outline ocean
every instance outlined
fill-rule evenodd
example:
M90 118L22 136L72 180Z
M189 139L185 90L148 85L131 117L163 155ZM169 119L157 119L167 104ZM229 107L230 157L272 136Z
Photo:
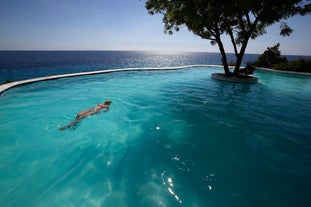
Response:
M176 53L154 52L122 51L0 51L0 83L8 81L15 81L46 76L82 72L119 68L138 67L163 67L187 65L200 64L221 64L221 57L219 53L193 52ZM248 62L256 61L259 55L255 54L246 54L242 63L244 65ZM228 54L228 61L234 60L234 54ZM299 58L301 56L285 56L290 60Z

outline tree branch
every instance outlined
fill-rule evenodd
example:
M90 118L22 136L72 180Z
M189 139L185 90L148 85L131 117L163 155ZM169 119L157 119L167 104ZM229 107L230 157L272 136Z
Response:
M236 44L235 39L235 38L233 34L233 30L234 29L230 28L230 26L226 20L225 18L224 20L228 34L229 34L231 41L232 44L234 49L235 55L237 58L238 52Z
M240 12L238 16L239 20L239 24L243 33L245 34L246 33L244 21L241 13Z
M249 15L246 11L245 14L247 21L248 25L251 25L251 23Z

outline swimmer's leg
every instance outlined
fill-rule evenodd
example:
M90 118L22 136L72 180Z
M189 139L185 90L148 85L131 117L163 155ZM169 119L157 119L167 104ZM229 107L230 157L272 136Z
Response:
M63 127L60 127L59 130L63 130L73 127L79 123L82 119L81 118L79 119L76 118L74 121L67 125Z

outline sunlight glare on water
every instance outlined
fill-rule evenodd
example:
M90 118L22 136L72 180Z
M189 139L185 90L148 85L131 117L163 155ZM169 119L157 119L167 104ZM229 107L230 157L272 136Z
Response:
M174 71L144 71L122 72L71 78L36 83L14 88L4 93L0 98L0 127L1 135L0 158L1 167L0 172L0 206L135 206L309 206L311 199L307 196L310 191L311 129L309 122L311 118L311 84L310 77L296 76L259 71L255 74L261 81L257 84L235 84L216 81L210 78L212 72L219 72L216 68L192 68ZM109 111L86 118L73 129L61 131L57 128L72 122L78 112L92 107L103 102L107 99L113 100Z

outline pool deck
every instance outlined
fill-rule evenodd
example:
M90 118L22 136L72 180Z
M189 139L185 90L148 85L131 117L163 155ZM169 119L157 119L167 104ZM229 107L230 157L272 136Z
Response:
M14 87L32 83L42 81L52 80L56 79L73 77L78 76L93 75L107 73L115 72L128 71L132 71L153 70L174 70L190 68L195 67L214 67L221 68L224 66L220 65L188 65L184 66L169 67L157 68L133 68L113 69L103 70L87 72L74 73L70 74L66 74L50 76L36 78L18 81L4 84L0 85L0 95L5 91L9 89ZM286 73L300 75L311 76L311 74L309 73L292 72L288 71L282 71L265 68L257 68L260 70L265 70L273 72ZM228 66L231 68L233 67Z

